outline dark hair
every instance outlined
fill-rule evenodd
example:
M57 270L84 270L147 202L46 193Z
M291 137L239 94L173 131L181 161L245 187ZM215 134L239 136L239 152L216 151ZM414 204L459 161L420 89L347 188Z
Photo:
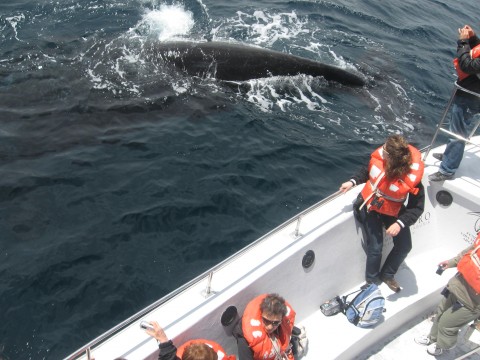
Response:
M392 180L400 178L404 176L410 172L410 167L412 163L412 156L408 146L408 141L400 135L393 135L388 137L386 141L384 146L384 150L388 153L388 159L385 166L385 172L387 179Z
M182 360L218 360L218 356L216 352L209 346L204 343L193 343L185 348L182 356Z
M262 313L265 312L274 315L282 315L282 317L286 315L287 313L287 307L284 298L283 298L277 294L268 294L264 299L260 305L260 309Z

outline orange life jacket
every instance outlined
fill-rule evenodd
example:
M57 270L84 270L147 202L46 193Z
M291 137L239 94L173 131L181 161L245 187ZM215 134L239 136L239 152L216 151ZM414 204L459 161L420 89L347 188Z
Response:
M472 250L463 256L457 265L457 269L462 275L465 280L475 291L478 294L480 294L480 232L479 232L475 241L473 250Z
M271 360L276 359L276 354L270 338L266 332L262 319L262 314L260 308L261 302L268 295L264 294L255 298L247 304L242 319L242 325L243 335L253 352L253 360ZM290 360L293 360L293 353L289 351L290 341L296 313L288 303L286 303L287 309L287 314L283 318L281 323L277 329L276 333L281 355Z
M454 58L453 61L454 67L457 73L457 75L460 81L473 74L469 74L465 72L460 68L458 58ZM471 58L474 59L480 57L480 45L478 45L471 49L470 54Z
M217 354L218 358L218 360L236 360L236 359L235 355L227 355L224 349L217 343L213 341L204 339L193 339L195 340L190 340L186 342L177 349L177 351L176 355L181 359L186 348L190 345L198 343L202 343L207 345L213 349Z
M366 205L368 211L375 211L382 214L393 216L397 216L401 208L409 193L416 195L419 190L417 186L420 182L423 176L424 168L424 164L421 158L421 153L415 147L408 145L410 151L412 156L412 163L410 167L411 171L402 178L390 181L386 179L384 170L383 147L380 147L372 153L369 165L369 179L366 183L361 193L364 201L361 207Z

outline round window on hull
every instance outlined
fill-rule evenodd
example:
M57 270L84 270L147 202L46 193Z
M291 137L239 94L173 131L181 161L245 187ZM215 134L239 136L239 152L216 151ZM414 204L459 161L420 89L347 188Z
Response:
M447 207L451 205L453 201L453 197L448 191L442 190L438 192L437 191L436 198L437 202L441 205L445 207Z
M308 250L303 257L302 262L302 266L305 270L310 268L313 264L315 259L315 254L313 250Z

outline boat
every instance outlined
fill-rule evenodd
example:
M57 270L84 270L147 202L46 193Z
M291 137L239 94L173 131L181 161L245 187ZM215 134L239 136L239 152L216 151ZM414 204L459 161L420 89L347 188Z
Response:
M236 341L231 332L248 302L256 296L265 293L278 293L290 303L297 313L296 325L304 326L309 340L308 350L302 359L308 360L329 359L404 359L408 356L417 359L432 359L421 345L414 344L412 331L428 331L431 323L429 317L441 299L440 291L455 273L455 269L447 269L440 277L436 272L438 262L452 257L472 243L480 227L480 135L468 137L462 164L452 180L441 182L429 182L427 176L437 171L440 162L431 153L443 152L446 144L434 145L438 133L445 131L442 124L454 97L454 92L443 115L431 144L422 150L425 167L424 183L426 196L425 211L412 228L413 248L395 277L402 286L402 292L394 293L385 284L379 285L386 302L382 321L372 328L360 328L351 324L342 313L332 316L324 316L319 306L329 299L355 291L363 284L366 255L363 249L363 234L353 215L352 205L363 185L357 186L344 194L337 192L308 208L210 269L83 346L64 359L156 359L158 355L158 343L139 327L140 322L156 320L161 324L169 338L178 346L191 339L204 338L219 342L230 354L236 354ZM462 332L463 344L442 358L461 359L465 354L476 353L480 345L473 341L478 331L469 325ZM386 237L384 244L384 254L391 249L393 239ZM339 179L339 185L349 179Z

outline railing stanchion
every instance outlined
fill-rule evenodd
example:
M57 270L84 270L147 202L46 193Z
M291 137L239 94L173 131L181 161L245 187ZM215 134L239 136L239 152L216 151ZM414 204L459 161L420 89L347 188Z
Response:
M457 91L458 87L456 82L455 81L455 85L448 103L444 111L441 119L437 126L436 131L433 137L430 145L424 155L423 160L424 161L425 161L429 153L432 148L435 141L447 115Z
M300 232L299 233L301 221L302 220L302 216L299 216L297 219L296 230L295 228L294 236L297 237L299 236Z
M210 296L212 293L211 288L211 284L213 276L213 271L208 274L207 283L206 289L204 291L204 295L206 298Z

